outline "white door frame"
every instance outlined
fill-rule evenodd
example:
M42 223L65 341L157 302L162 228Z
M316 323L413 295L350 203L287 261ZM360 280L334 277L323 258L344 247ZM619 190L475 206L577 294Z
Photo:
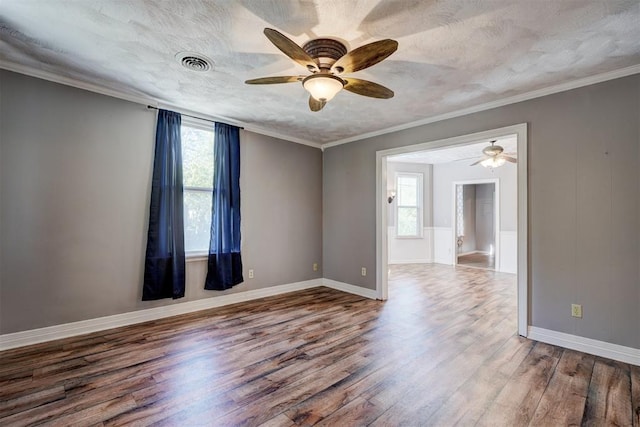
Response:
M518 204L517 246L518 250L517 270L518 320L518 331L519 335L526 337L529 323L529 307L528 303L529 277L528 259L529 255L528 242L528 198L527 123L522 123L511 126L443 139L407 146L377 151L376 156L376 293L378 299L384 300L388 299L388 281L387 212L387 166L386 157L411 152L428 150L459 145L465 145L483 140L489 140L508 135L517 134L518 160L517 166Z
M457 181L452 182L452 220L451 224L453 225L452 265L457 265L457 222L456 207L457 203L456 196L456 186L459 185L486 184L494 184L495 193L494 194L494 242L495 254L494 258L495 262L494 270L499 272L500 249L499 245L500 229L500 202L499 179L496 178L492 179L480 179Z

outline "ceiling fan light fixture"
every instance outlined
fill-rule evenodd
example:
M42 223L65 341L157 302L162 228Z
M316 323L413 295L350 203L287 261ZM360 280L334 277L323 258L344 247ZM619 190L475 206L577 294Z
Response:
M339 91L343 89L345 82L338 77L330 74L318 73L320 74L314 74L307 77L303 80L303 86L310 94L313 98L319 101L327 102L334 98Z
M303 88L310 93L308 104L311 111L318 112L343 89L358 95L381 99L388 99L394 96L393 91L379 84L366 80L354 78L342 79L335 74L350 73L365 69L374 65L385 59L397 50L398 46L397 41L389 39L381 40L364 45L349 52L342 42L327 38L310 40L301 47L282 33L272 28L265 28L264 33L271 43L292 60L308 69L312 74L308 76L280 76L266 77L246 80L245 84L272 84L302 82Z
M480 162L481 165L486 168L496 168L501 166L505 164L505 159L501 157L490 157Z

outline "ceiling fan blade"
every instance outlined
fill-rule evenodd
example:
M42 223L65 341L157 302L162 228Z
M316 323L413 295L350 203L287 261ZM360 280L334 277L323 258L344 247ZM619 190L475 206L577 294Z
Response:
M322 110L322 108L326 105L326 101L319 101L314 98L311 95L309 98L309 106L311 111L316 112Z
M317 64L313 60L301 47L281 33L276 30L269 28L265 28L264 31L265 36L279 49L285 54L298 63L306 67L310 71L315 72L319 71Z
M513 157L505 155L503 155L499 156L509 162L513 163L517 163L517 159Z
M331 68L331 71L337 74L355 72L372 66L385 59L397 50L398 42L390 39L385 39L364 45L349 52L336 61Z
M344 89L357 94L375 98L388 99L394 97L394 92L391 90L379 84L365 80L353 78L344 79L346 83Z
M301 81L303 77L299 76L276 76L272 77L266 77L247 80L244 82L247 84L270 84L291 83Z
M479 164L483 161L487 159L485 158L481 158L483 159L480 159L470 165L470 166L474 166Z

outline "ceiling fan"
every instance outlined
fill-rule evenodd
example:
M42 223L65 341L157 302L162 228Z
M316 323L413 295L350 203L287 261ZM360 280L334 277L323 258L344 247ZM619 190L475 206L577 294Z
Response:
M308 75L267 77L245 80L245 84L273 84L302 82L303 87L310 93L309 104L311 111L320 111L340 90L344 89L356 94L375 98L388 99L394 96L393 91L379 84L370 81L349 77L341 77L342 74L355 72L372 66L385 59L397 50L398 44L396 40L386 39L367 44L348 52L344 44L336 40L327 38L319 38L308 41L301 47L278 31L270 28L264 28L264 35L279 49L294 61L306 67L312 74Z
M471 164L470 166L474 166L480 164L485 167L492 168L496 168L501 166L507 161L513 163L517 163L517 159L508 155L503 154L504 148L499 145L494 145L498 140L489 141L491 145L484 148L482 151L485 156L477 161Z

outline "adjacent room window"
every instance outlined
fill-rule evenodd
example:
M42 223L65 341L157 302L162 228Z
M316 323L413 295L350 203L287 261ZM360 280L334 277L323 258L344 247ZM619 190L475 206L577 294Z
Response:
M186 254L207 253L209 249L213 187L213 169L214 165L213 156L214 135L213 128L209 130L204 127L182 123L181 134L183 165L184 206L184 228L185 250Z
M397 228L397 237L422 237L422 191L423 175L420 173L397 173L396 177L397 207Z

